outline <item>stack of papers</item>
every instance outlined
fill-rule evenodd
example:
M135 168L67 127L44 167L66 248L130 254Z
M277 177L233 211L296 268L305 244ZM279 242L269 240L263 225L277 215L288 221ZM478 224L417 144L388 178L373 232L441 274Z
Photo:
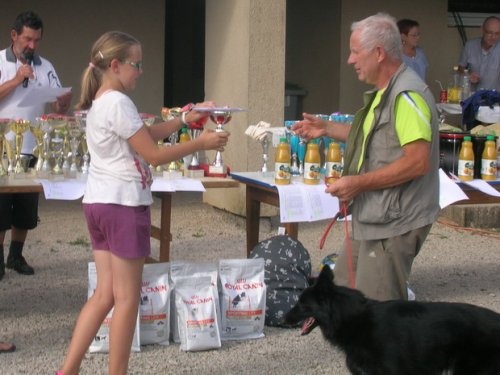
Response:
M68 200L73 200L80 199L84 195L86 183L86 179L69 179L57 181L45 179L39 179L35 181L43 185L45 199ZM169 179L159 177L153 179L153 183L151 187L151 192L166 192L187 191L204 192L205 189L201 181L189 178Z

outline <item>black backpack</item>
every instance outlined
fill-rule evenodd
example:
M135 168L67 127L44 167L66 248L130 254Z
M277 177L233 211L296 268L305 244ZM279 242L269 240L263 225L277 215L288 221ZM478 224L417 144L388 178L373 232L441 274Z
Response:
M267 326L290 327L284 323L284 318L286 314L298 301L300 295L304 289L308 287L311 274L311 262L309 253L300 242L286 235L280 235L262 241L255 246L250 254L250 258L263 258L265 261L264 265L265 271L265 281L267 288L265 322Z

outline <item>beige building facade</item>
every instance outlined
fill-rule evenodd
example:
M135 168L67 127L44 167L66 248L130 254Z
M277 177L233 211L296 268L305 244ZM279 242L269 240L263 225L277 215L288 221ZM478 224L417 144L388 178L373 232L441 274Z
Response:
M435 81L440 79L445 85L453 65L457 63L461 47L461 40L457 29L448 26L447 0L387 0L383 1L361 0L205 0L205 43L204 84L205 97L220 104L247 108L247 112L235 114L227 129L231 134L230 143L223 154L224 162L234 171L255 171L261 167L261 148L257 142L244 135L247 126L262 120L281 127L284 118L285 94L285 83L296 83L308 93L302 98L302 110L313 113L354 112L361 104L361 93L369 87L359 82L352 68L348 64L350 26L352 22L380 11L386 12L397 18L413 18L421 23L421 44L429 62L427 82L437 97L439 86ZM30 9L36 11L44 19L45 29L40 53L53 63L63 84L73 88L75 103L78 96L81 73L88 63L91 45L103 32L116 29L128 32L139 39L143 46L144 72L135 91L130 94L140 111L159 115L164 102L164 93L169 89L164 82L165 50L165 25L180 15L167 12L172 1L152 0L96 0L78 1L56 0L46 1L21 0L2 4L0 15L0 41L3 49L10 44L10 30L15 16L22 11ZM205 201L236 213L245 214L244 188L236 189L214 190L205 194ZM479 28L466 28L467 36L471 38L480 34ZM183 13L184 26L188 27L190 16Z

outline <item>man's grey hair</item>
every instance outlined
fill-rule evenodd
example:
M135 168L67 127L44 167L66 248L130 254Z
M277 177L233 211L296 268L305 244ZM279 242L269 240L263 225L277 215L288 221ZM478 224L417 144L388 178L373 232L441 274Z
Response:
M401 37L395 18L385 13L378 13L360 21L354 22L351 26L351 32L360 31L360 42L363 49L370 51L377 47L382 47L388 55L396 59L401 60L402 56L402 46Z

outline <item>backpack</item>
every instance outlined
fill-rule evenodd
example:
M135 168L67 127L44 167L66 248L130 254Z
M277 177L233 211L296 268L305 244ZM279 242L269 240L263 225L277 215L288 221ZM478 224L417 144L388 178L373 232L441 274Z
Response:
M500 104L500 93L494 90L479 90L461 103L462 111L462 121L468 131L481 122L476 120L476 116L480 107L483 106L487 107L492 108L496 105Z
M288 327L292 327L284 322L285 314L297 303L301 292L311 284L309 282L311 274L311 261L309 253L300 242L286 235L278 235L258 243L252 250L250 254L250 258L264 258L264 280L267 288L266 297L266 305L265 324L269 326Z

